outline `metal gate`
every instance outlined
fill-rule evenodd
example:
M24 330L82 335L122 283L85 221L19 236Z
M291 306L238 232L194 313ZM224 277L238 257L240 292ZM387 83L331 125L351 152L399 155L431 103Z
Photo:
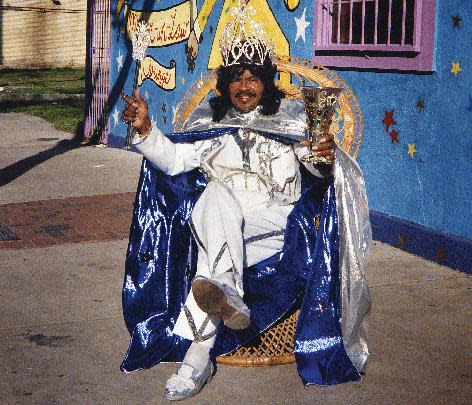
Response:
M98 143L104 145L108 143L109 125L109 108L108 104L109 90L110 54L110 19L111 14L110 7L110 0L88 0L87 27L87 37L86 86L84 136L84 143Z

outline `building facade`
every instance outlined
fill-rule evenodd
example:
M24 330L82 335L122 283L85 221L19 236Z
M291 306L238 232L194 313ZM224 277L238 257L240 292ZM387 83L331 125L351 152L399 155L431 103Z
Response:
M444 0L250 0L248 4L266 12L287 41L289 55L298 56L329 67L345 80L358 97L363 112L365 128L362 147L358 160L364 172L371 209L374 238L452 267L472 272L472 261L468 253L472 247L472 175L471 166L472 140L472 78L470 71L472 64L472 11L469 0L458 0L452 3ZM119 92L131 93L135 76L144 78L138 85L142 95L149 101L152 120L165 131L171 131L176 108L187 88L206 72L220 22L227 17L226 1L206 0L188 1L111 0L110 87L107 107L109 114L108 129L112 138L124 139L127 128L118 118L123 106ZM151 23L152 40L147 52L146 72L140 76L133 58L129 32L141 19ZM191 66L185 58L185 47L192 30L200 37L198 58Z
M472 262L466 248L472 246L472 168L471 164L472 142L472 53L469 48L472 38L472 10L470 0L449 1L443 0L369 0L359 1L317 0L314 19L319 35L315 36L313 61L329 66L340 74L356 92L364 114L365 134L359 162L364 170L371 208L373 212L374 236L399 247L454 267L467 269L472 273Z
M0 0L0 67L62 67L66 66L85 67L86 40L87 0Z

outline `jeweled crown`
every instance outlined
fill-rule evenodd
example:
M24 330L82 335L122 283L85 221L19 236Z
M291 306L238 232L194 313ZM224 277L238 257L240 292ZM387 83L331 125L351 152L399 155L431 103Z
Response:
M239 0L238 7L231 8L230 11L233 17L233 21L227 24L224 28L219 41L219 44L224 66L228 66L246 63L252 63L258 65L263 65L267 58L272 59L274 47L273 43L264 30L261 24L255 22L252 18L255 14L255 8L246 5L246 0Z

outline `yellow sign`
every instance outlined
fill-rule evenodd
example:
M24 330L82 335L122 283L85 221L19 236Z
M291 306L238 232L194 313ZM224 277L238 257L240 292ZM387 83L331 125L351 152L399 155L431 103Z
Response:
M132 10L126 3L125 8L125 14L127 22L126 27L126 34L129 39L132 32L134 32L139 21L146 21L151 38L150 47L158 47L170 45L186 40L189 36L191 28L190 25L190 1L196 3L195 0L189 0L168 9L149 12ZM196 8L196 4L193 6Z
M141 63L140 69L138 75L138 86L141 86L142 82L147 79L150 79L160 87L166 90L171 90L175 89L176 85L176 75L175 62L171 61L170 67L166 67L160 64L160 63L150 56L146 56L144 60Z

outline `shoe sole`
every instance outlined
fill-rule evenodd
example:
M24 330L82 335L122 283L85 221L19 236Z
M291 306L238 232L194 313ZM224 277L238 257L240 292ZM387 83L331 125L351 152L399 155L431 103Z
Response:
M229 328L239 330L246 329L250 324L250 318L246 315L240 312L228 303L225 292L216 285L208 281L199 278L192 283L192 289L195 300L200 309L209 315L218 317L223 320L224 324Z

